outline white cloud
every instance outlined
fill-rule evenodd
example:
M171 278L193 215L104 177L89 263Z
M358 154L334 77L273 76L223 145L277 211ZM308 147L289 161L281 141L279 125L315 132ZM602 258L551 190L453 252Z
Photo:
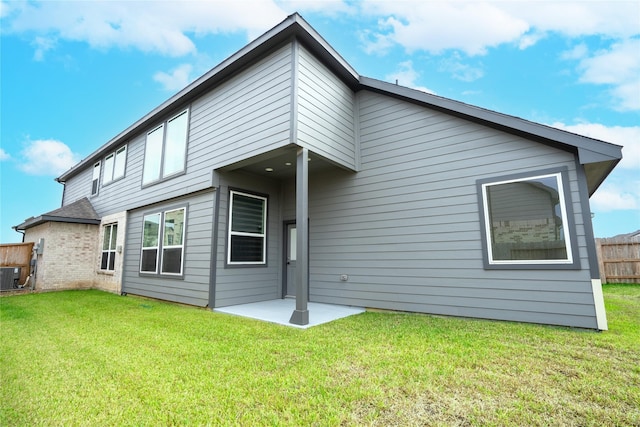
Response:
M640 179L640 126L632 126L628 127L618 126L607 126L595 123L580 123L572 125L557 122L550 125L551 126L574 133L624 146L622 150L623 156L622 160L616 168L634 170Z
M4 161L10 159L11 157L4 149L0 148L0 161Z
M47 51L52 50L56 46L57 42L55 39L47 37L36 36L33 41L31 45L35 47L34 57L33 55L34 60L39 61L44 61L44 56Z
M593 84L608 85L612 86L610 93L616 102L614 108L624 111L640 110L640 39L628 39L614 44L608 49L599 51L592 55L581 58L578 67L581 73L580 82Z
M613 2L597 1L521 1L517 2L494 2L514 17L526 21L530 27L540 32L555 32L570 37L578 37L586 35L600 35L610 38L626 38L638 33L638 17L640 13L640 4L636 1L617 1Z
M500 1L484 2L457 1L453 2L364 0L361 4L362 14L378 17L380 23L377 32L368 35L367 49L375 50L378 45L387 49L390 42L400 45L410 52L422 50L435 54L451 49L462 51L469 55L484 55L489 48L508 43L514 44L523 49L532 46L551 32L561 34L570 38L595 35L611 39L625 39L638 34L639 30L640 3L635 1L607 2L551 2L529 1L507 2Z
M302 14L309 12L319 12L325 15L337 18L346 15L354 15L358 13L358 10L356 6L340 0L280 0L276 2L284 9L290 11L297 11Z
M569 50L562 53L561 55L561 59L568 60L579 60L583 59L587 56L588 52L588 46L584 43L580 43Z
M631 210L640 209L640 197L636 189L640 187L640 181L635 181L625 188L614 184L604 183L589 200L594 211L609 212L619 210ZM630 187L635 186L635 190Z
M428 93L435 94L435 92L423 86L419 86L415 81L421 76L413 67L412 61L406 61L399 64L399 69L392 73L387 75L385 78L387 81L396 82L400 85L408 87Z
M445 72L450 73L453 78L466 82L471 82L479 79L484 76L484 72L482 68L469 65L469 64L464 63L460 54L455 52L451 57L443 59L440 62L439 70Z
M534 45L539 41L545 37L545 33L541 32L534 32L536 31L523 35L518 42L518 46L520 50L524 50Z
M170 73L160 72L154 73L153 79L161 84L166 91L176 91L185 87L191 80L190 76L193 70L193 66L189 64L183 64L173 69Z
M42 40L51 39L85 42L94 48L107 49L114 47L139 49L144 52L153 52L171 56L179 56L196 52L196 48L190 36L224 32L245 31L250 39L270 28L285 17L286 13L271 0L256 0L251 2L251 13L246 13L247 4L241 1L191 2L171 1L153 2L141 1L137 2L119 1L83 2L34 2L14 3L5 11L3 6L3 29L4 33L34 34Z
M424 50L437 55L446 49L458 49L470 55L481 55L486 53L489 47L517 40L530 29L527 23L504 12L498 5L475 2L421 2L413 1L389 2L365 1L362 6L368 13L385 16L379 23L379 33L382 37L371 37L372 40L368 48L375 51L377 41L385 46L390 40L402 46L409 52Z
M640 126L625 127L621 126L609 126L593 123L580 123L571 125L555 122L551 126L574 133L624 146L622 152L623 158L606 180L596 191L590 200L593 210L599 212L609 212L619 210L639 210L638 214L640 218L640 168Z
M24 159L19 168L28 174L37 175L51 175L56 176L61 174L78 162L78 156L72 152L68 146L62 142L55 140L50 139L42 140L28 141L26 146L21 153Z
M360 31L359 36L364 52L368 54L376 54L381 56L387 54L390 49L395 45L394 41L388 36L378 33L367 29L367 30Z

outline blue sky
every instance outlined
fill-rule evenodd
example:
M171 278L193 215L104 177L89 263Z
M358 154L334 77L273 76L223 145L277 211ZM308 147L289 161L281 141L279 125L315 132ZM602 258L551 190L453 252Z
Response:
M453 99L622 145L624 159L590 200L596 237L607 237L640 229L640 1L564 2L297 1L148 1L2 2L0 12L0 243L17 242L22 236L10 228L26 219L60 207L63 186L53 180L197 77L297 10L360 74L423 90Z

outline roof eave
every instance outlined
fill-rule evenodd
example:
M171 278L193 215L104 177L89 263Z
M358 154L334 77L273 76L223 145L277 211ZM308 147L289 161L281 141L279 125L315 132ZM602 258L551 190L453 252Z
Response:
M20 224L16 226L12 227L15 231L21 230L23 231L41 224L48 222L73 223L82 224L86 224L99 225L102 221L99 219L75 218L69 217L64 217L45 215L41 215L41 216L33 218Z

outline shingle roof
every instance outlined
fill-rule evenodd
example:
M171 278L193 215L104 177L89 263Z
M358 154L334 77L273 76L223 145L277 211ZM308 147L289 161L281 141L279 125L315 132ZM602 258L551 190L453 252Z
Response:
M39 216L26 219L22 224L12 227L16 230L24 230L46 222L60 222L71 223L94 224L100 224L101 220L89 200L85 197L77 201Z

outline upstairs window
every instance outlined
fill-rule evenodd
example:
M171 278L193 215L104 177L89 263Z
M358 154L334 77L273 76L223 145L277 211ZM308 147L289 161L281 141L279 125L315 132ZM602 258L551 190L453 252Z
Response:
M100 175L100 169L101 165L100 162L98 162L94 164L92 175L92 179L91 196L94 196L98 194L99 183Z
M569 225L568 204L562 172L558 172L500 180L484 180L478 183L481 195L484 232L485 266L491 266L574 265L574 253L571 242L571 231L574 227Z
M227 263L231 265L262 265L266 264L266 236L267 198L235 191L230 191L229 223Z
M101 265L100 269L107 271L114 271L115 267L116 244L117 240L117 224L110 224L104 226L103 231L103 240L101 261Z
M143 236L141 253L140 272L153 274L182 275L183 269L186 209L182 208L170 210L143 216Z
M113 153L109 154L105 159L104 164L104 170L103 185L123 177L125 173L127 147L126 145L121 147Z
M155 182L177 174L184 171L185 167L186 151L188 128L188 108L147 133L146 140L143 174L143 185Z

